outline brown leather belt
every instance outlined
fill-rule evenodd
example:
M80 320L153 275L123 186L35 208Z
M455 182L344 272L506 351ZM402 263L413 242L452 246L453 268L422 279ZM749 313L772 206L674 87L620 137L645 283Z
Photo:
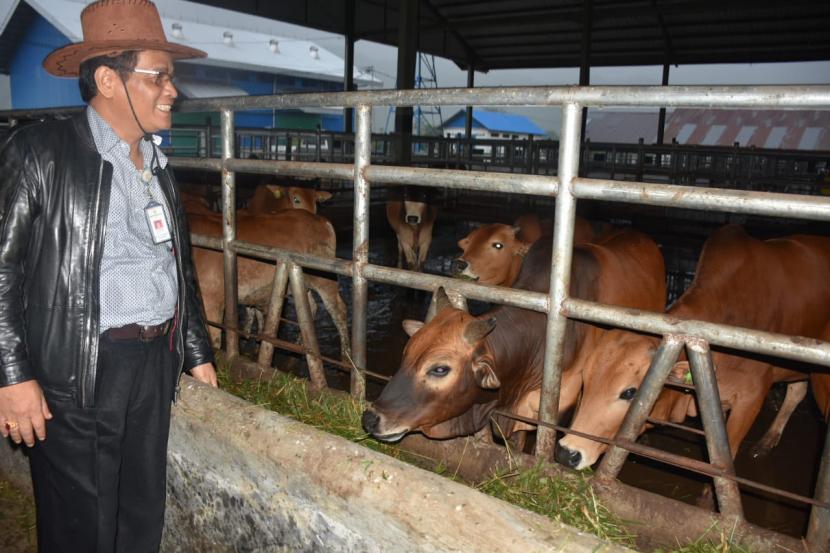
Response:
M169 332L172 326L172 319L171 319L157 325L140 325L135 323L115 328L111 328L105 331L103 335L112 340L118 341L135 340L144 342L148 342L165 335Z

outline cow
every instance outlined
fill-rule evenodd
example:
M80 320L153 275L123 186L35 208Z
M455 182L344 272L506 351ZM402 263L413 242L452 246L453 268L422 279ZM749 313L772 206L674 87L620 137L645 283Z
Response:
M452 262L452 271L455 277L476 281L481 284L487 284L510 287L514 284L524 259L531 245L543 235L551 236L552 222L548 220L540 221L536 214L526 214L519 217L512 226L500 223L488 224L475 229L457 243L463 253ZM592 223L578 216L575 221L574 244L578 245L594 241L609 231L610 227Z
M412 186L406 186L390 190L386 203L386 212L387 218L397 237L398 249L397 267L415 271L421 271L428 254L432 239L432 229L437 216L437 207L431 204L426 191L421 188Z
M273 214L286 209L303 209L313 214L317 214L317 203L326 201L332 197L331 193L326 191L318 191L312 188L277 185L270 184L257 186L246 210L239 210L240 213L255 215Z
M323 217L301 209L289 209L270 215L237 217L236 239L257 244L326 257L335 257L336 237L331 223ZM222 252L194 247L192 255L208 320L221 320L224 300L224 273ZM275 269L275 265L240 256L238 263L239 302L244 305L253 306L263 310L268 307ZM337 281L319 276L305 274L306 287L317 292L330 315L339 333L342 357L346 358L350 349L346 305L339 293ZM222 220L220 216L192 214L189 218L191 232L216 237L222 236ZM211 340L215 347L219 347L220 333L219 329L211 328Z
M215 214L215 212L211 210L208 200L203 195L187 190L180 190L180 195L184 209L187 214L199 214L206 215Z
M362 420L365 429L379 440L393 441L410 432L419 431L431 438L446 438L475 433L484 427L495 408L528 417L537 417L539 407L547 315L511 306L498 306L476 318L465 311L451 307L442 290L437 296L436 316L428 322L404 321L404 328L411 337L404 350L400 368L371 407L364 412ZM624 228L597 244L587 244L574 248L570 290L572 296L621 306L660 311L665 307L665 268L659 249L651 239L636 231ZM574 405L581 387L581 375L573 369L575 359L588 352L604 331L600 327L568 320L563 357L563 373L559 406L562 411ZM531 247L514 287L547 293L550 278L551 240L539 240ZM508 439L513 432L535 428L501 417L496 419L496 431Z
M785 334L817 338L824 327L830 307L830 238L802 235L766 241L751 238L740 225L728 225L715 231L704 245L691 286L666 313L674 319L693 319ZM613 330L603 336L591 354L580 360L584 384L583 395L571 426L573 430L608 438L615 435L646 373L658 343L658 338L627 331ZM729 415L725 428L733 457L760 410L765 397L773 383L805 380L804 374L774 364L774 360L760 356L742 357L716 349L712 353L721 402ZM606 449L605 445L571 434L560 440L555 458L561 463L577 470L591 466ZM691 395L667 388L661 393L650 414L653 419L680 422L688 415L695 416L696 406ZM681 360L672 368L673 376L681 378L688 372L688 362Z

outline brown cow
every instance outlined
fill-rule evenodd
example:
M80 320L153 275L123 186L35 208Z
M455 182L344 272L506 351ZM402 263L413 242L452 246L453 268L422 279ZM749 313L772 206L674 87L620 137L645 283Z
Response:
M791 335L817 338L824 327L830 307L830 238L804 235L765 241L753 239L739 226L730 225L717 230L704 246L692 285L668 311L672 317L707 321ZM572 424L573 430L610 438L616 433L631 402L645 375L658 342L657 338L614 329L604 335L592 353L581 360L584 384L583 396ZM768 358L744 358L713 350L713 357L721 401L729 414L726 429L733 456L759 412L772 383L803 380L804 374L772 365ZM605 445L569 434L560 441L556 459L569 467L580 469L592 465L605 449ZM662 392L651 413L652 418L677 422L697 412L691 395L668 389ZM673 370L679 378L687 372L688 363L680 360Z
M293 186L273 185L259 185L255 190L246 210L239 212L254 215L263 215L275 213L287 209L303 209L312 213L317 214L317 203L326 201L331 198L331 193L326 191L318 191L311 188Z
M327 219L300 209L290 209L272 215L258 216L242 216L237 219L237 239L262 245L328 257L335 257L336 236L333 227ZM221 252L193 247L193 258L208 320L221 320L224 298L224 281L223 256ZM262 309L267 308L274 276L274 265L240 256L238 263L239 302ZM349 350L349 338L345 303L340 295L336 280L306 274L305 279L306 286L318 293L338 330L340 337L341 353L345 358ZM222 219L216 215L203 215L191 214L189 218L191 232L215 237L222 236ZM219 347L220 331L211 327L211 337L215 347Z
M512 286L518 275L523 261L531 245L543 235L551 236L552 226L550 220L540 221L537 214L527 214L519 217L512 226L499 223L485 225L475 229L457 243L463 253L452 262L454 276L476 281L480 283L502 286ZM574 245L585 244L596 240L609 231L606 227L591 223L581 217L577 217L575 223Z
M830 423L830 372L830 368L824 367L819 371L815 371L810 374L810 382L817 405L823 415L825 422ZM830 342L830 322L825 327L820 337L824 341Z
M197 214L208 215L215 214L215 212L211 210L208 200L202 195L188 190L180 190L180 195L184 209L187 214Z
M538 416L546 326L545 314L509 306L499 306L479 317L449 306L440 294L435 316L430 322L405 321L404 326L411 337L404 350L401 366L374 404L363 415L363 427L378 439L395 440L409 432L420 431L431 438L445 438L474 433L485 425L492 410L497 408L528 417ZM599 243L574 248L570 291L572 296L623 306L659 311L665 306L665 271L660 251L652 240L633 230L621 230ZM581 387L581 375L573 369L575 359L587 352L604 331L599 327L568 320L564 355L560 410L573 406ZM552 241L541 240L532 246L514 287L541 292L548 291ZM527 425L513 424L512 420L498 420L498 432L508 438L514 431L534 428Z
M389 222L396 234L398 245L398 255L397 266L416 271L420 271L424 265L432 239L432 230L437 214L437 207L429 203L429 199L423 189L411 185L389 190L389 196L386 202L386 214Z

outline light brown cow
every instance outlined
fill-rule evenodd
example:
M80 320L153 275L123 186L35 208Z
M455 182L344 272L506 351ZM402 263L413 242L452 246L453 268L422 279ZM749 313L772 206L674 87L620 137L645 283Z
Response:
M512 286L518 275L523 261L531 245L543 235L552 236L552 220L540 221L537 214L526 214L519 217L513 225L497 223L485 225L475 229L457 243L463 253L452 262L452 269L454 276L476 281L480 283L502 286ZM578 216L575 222L574 244L579 245L597 240L600 236L609 232L610 226L596 225Z
M730 225L717 230L704 246L692 285L667 313L673 317L700 320L798 336L817 338L824 327L830 306L830 238L800 235L782 239L763 241L752 238L739 226ZM591 354L581 360L584 384L582 399L571 429L610 438L616 433L630 404L646 373L658 342L657 338L615 329L605 334ZM730 411L726 429L733 457L755 419L772 384L806 379L805 374L772 365L772 360L758 357L746 358L715 351L712 355L721 399L726 411ZM592 465L606 448L603 444L569 434L560 441L556 460L578 470ZM661 394L651 413L652 418L677 422L697 413L692 395L666 389ZM688 362L680 361L674 368L675 376L681 377L687 372Z
M432 438L445 438L474 433L485 425L493 409L497 408L528 417L538 416L546 325L545 314L509 306L498 306L478 318L450 306L440 295L435 317L430 322L405 321L404 326L411 338L405 348L400 368L371 407L363 415L363 427L378 439L395 440L409 432L420 431ZM622 306L661 311L665 304L665 274L662 256L653 240L633 230L621 230L599 243L574 248L570 291L572 296ZM569 320L563 357L564 370L560 398L560 410L573 406L581 387L581 376L574 368L576 359L590 350L604 331L595 326ZM515 284L516 288L545 292L549 286L551 241L541 240L532 246ZM497 416L498 432L508 438L514 431L534 428Z
M180 195L184 209L187 214L198 214L209 215L215 213L210 208L208 201L203 195L187 190L180 190Z
M335 257L336 239L333 227L327 219L300 209L290 209L272 215L256 216L240 216L237 220L237 239L263 245L327 257ZM208 320L221 320L224 298L224 285L223 256L221 252L193 247L193 258ZM263 309L267 308L273 281L275 265L240 256L238 263L239 303ZM336 280L305 274L305 285L318 293L338 330L340 337L341 353L345 358L349 350L349 338L345 303L340 295ZM191 214L189 218L191 232L218 237L222 235L222 221L220 216ZM215 347L219 346L220 333L218 329L211 328L211 338Z
M259 185L255 190L246 210L239 210L240 213L255 215L273 214L286 209L303 209L312 213L317 214L317 203L326 201L331 198L331 193L326 191L318 191L311 188L293 186L273 185Z
M387 219L395 232L398 244L398 255L397 266L406 268L410 270L419 271L423 268L432 240L432 229L437 216L437 207L430 204L426 192L417 187L409 186L391 189L386 204L386 211Z

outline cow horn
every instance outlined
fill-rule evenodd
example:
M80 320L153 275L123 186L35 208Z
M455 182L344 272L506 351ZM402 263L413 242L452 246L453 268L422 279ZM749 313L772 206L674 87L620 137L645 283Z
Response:
M486 336L495 328L496 322L495 316L487 319L475 319L466 326L463 335L464 339L469 345L473 345Z
M425 322L429 322L438 313L446 307L452 307L452 304L449 299L444 288L440 286L433 294L427 314Z

